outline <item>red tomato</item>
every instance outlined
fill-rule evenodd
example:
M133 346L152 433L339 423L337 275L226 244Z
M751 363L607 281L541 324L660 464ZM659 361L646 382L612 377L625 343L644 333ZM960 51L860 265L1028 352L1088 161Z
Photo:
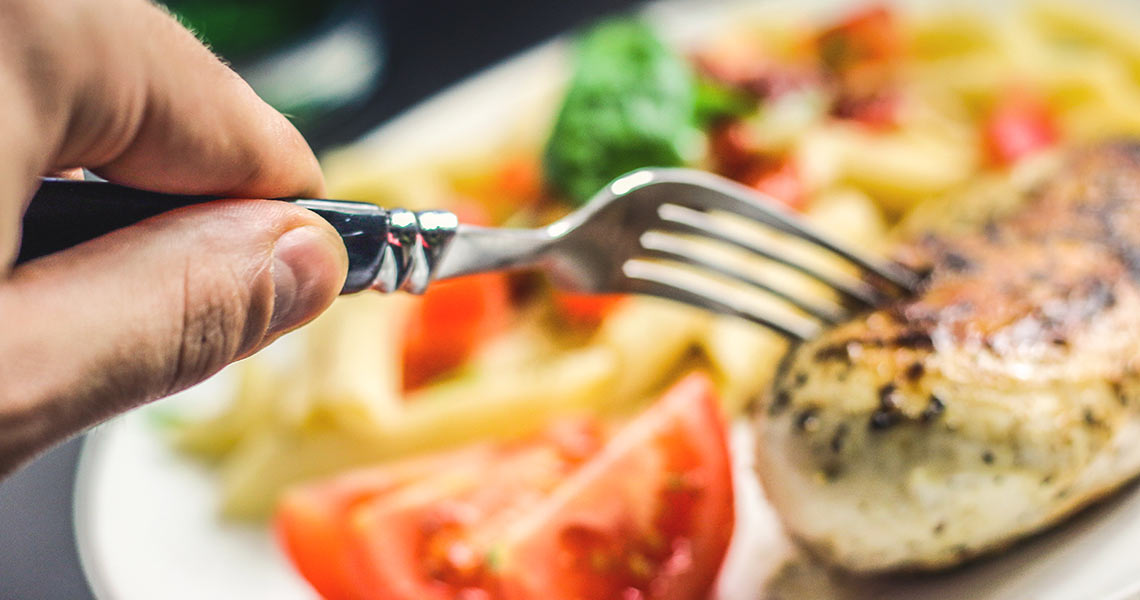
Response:
M384 590L364 596L376 600L449 600L456 597L476 597L477 592L493 592L499 586L488 563L491 540L473 533L473 529L491 524L494 533L532 507L600 447L599 429L583 425L576 438L594 436L596 441L584 455L579 444L569 453L559 445L546 440L504 453L495 462L480 469L459 468L442 470L431 478L392 495L382 496L351 514L349 539L356 552L353 563L365 590Z
M493 166L480 170L477 175L456 178L453 182L453 188L463 196L476 202L485 216L482 220L468 220L461 217L462 221L482 225L487 225L505 220L525 209L532 209L544 199L541 165L539 157L532 153L527 154L511 154L504 157Z
M495 549L499 556L498 575L504 598L511 600L577 600L611 598L690 600L706 598L715 580L728 545L733 527L733 495L725 429L711 382L704 375L693 375L675 385L657 404L617 434L598 455L558 488L545 502L513 525Z
M417 300L417 304L409 318L403 348L403 383L405 389L414 389L462 365L483 341L502 330L508 324L511 311L509 279L505 273L487 273L434 282L423 296ZM490 219L482 205L469 201L456 201L451 208L463 223L487 225Z
M503 446L489 455L468 456L462 451L437 460L413 482L385 472L403 468L395 465L371 471L370 477L348 476L293 493L279 515L279 530L291 532L286 548L307 579L318 573L344 587L316 586L329 599L426 600L444 599L491 600L577 600L615 598L684 600L706 598L723 559L733 526L733 494L724 425L709 379L693 375L675 386L660 402L611 436L587 422L570 422L536 440ZM316 519L296 518L299 513L333 516ZM359 485L361 479L372 479L377 485Z
M361 504L381 494L390 492L429 475L446 465L452 468L473 468L478 464L492 460L491 447L485 445L467 448L460 453L451 453L421 460L410 460L399 464L361 470L324 482L302 486L289 490L278 505L274 523L278 539L301 573L322 596L329 600L357 600L364 597L357 590L361 589L349 543L347 521L349 513Z
M842 94L835 99L830 113L837 118L855 121L875 130L884 130L892 128L898 124L901 104L901 97L897 92L879 90L869 96L857 97L847 96Z
M775 62L756 48L736 46L699 54L693 57L695 65L703 75L720 84L749 94L761 101L774 99L795 91L819 87L821 83L819 75L811 66Z
M717 171L731 178L736 178L740 174L746 172L756 164L762 150L754 132L743 120L733 120L718 124L709 133L709 150Z
M461 223L484 226L488 226L492 225L492 218L486 207L482 204L474 200L466 198L460 198L452 201L449 208L457 217Z
M1059 132L1053 113L1044 101L1029 94L1018 92L1012 92L998 100L983 125L983 140L986 151L992 162L1001 166L1009 166L1028 156L1052 146L1059 141Z
M505 273L486 273L432 283L409 319L403 350L403 380L405 389L413 389L462 365L485 340L503 329L508 323L511 311L509 280Z
M622 302L628 296L621 294L584 294L554 290L552 297L559 314L572 325L591 326L596 326Z
M807 199L804 183L794 162L790 158L770 164L759 164L757 168L742 179L743 182L794 210L804 210Z
M537 157L529 155L510 158L503 163L495 174L495 189L505 197L516 201L515 209L534 203L541 198L543 186L541 164Z
M835 71L842 71L849 68L868 64L889 62L901 55L903 44L903 37L892 12L884 5L872 5L852 14L835 25L823 31L819 36L817 42L821 59L826 67Z
M802 210L806 203L806 190L795 163L789 158L766 154L752 131L744 121L731 121L720 124L710 132L710 152L715 162L717 172L755 188L795 210Z

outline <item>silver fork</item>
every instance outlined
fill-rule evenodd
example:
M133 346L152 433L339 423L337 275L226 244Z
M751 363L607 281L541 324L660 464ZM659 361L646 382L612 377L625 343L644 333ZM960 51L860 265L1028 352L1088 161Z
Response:
M594 293L629 293L656 296L759 323L795 340L811 339L822 326L844 319L852 309L875 305L884 299L913 292L919 277L899 265L861 253L814 230L793 213L751 189L715 175L690 169L640 169L614 180L581 209L539 230L490 228L459 224L454 214L446 211L385 210L370 204L332 200L284 199L319 213L337 229L349 250L350 266L344 294L364 290L424 292L432 281L493 270L536 268L548 273L556 285L567 290ZM108 183L45 179L25 215L23 242L18 263L52 252L170 209L211 200L200 196L176 196L127 188ZM791 268L835 290L844 302L834 303L798 294L724 261L702 256L700 243L712 241ZM738 216L821 249L853 266L856 273L823 270L797 257L785 247L725 226L717 212ZM744 293L717 290L701 273L760 290L797 308L800 313L779 314L751 307Z
M848 311L783 289L724 262L717 262L701 256L695 242L704 239L734 246L762 258L788 266L834 289L853 306L872 306L889 297L913 292L919 276L899 265L862 253L819 233L777 202L747 187L706 172L687 169L640 169L614 180L581 209L544 228L529 230L497 229L460 225L432 271L434 279L505 268L537 267L547 272L558 286L568 290L596 293L631 293L663 297L719 313L738 316L766 326L790 338L801 340L815 336L821 324L832 324L848 316ZM859 269L865 276L829 273L798 260L779 247L724 227L709 212L720 211L743 217L822 248ZM737 295L718 293L696 282L669 263L692 266L765 291L797 307L812 318L795 318L757 312Z

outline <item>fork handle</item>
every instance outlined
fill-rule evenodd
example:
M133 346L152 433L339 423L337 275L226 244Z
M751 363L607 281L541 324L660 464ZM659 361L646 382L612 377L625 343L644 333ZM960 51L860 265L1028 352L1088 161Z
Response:
M66 249L154 216L184 207L221 199L214 196L176 195L137 189L105 182L44 178L24 214L21 245L16 264ZM344 201L284 198L280 200L310 209L329 222L341 236L348 252L349 264L348 274L342 293L358 292L373 286L379 274L388 244L389 212L372 204Z

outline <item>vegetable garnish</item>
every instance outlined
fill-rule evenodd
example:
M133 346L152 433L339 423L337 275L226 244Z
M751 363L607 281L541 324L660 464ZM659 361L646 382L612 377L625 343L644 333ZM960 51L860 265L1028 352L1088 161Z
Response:
M996 101L983 125L983 141L987 155L991 162L999 166L1009 166L1026 157L1051 147L1060 141L1060 135L1054 114L1044 100L1026 91L1016 90L1006 93Z
M433 283L426 293L415 299L405 329L403 355L403 387L407 390L415 389L462 366L485 341L506 328L510 323L513 311L508 273L493 272L467 276ZM491 219L480 205L470 202L455 202L452 209L463 224L490 225Z
M726 551L733 526L733 494L725 428L710 379L694 374L677 383L661 400L632 421L612 431L592 421L564 421L539 437L518 442L483 444L442 455L358 471L292 490L277 511L277 530L287 552L307 580L328 600L445 600L454 598L576 600L610 598L697 600L708 596Z
M582 204L618 175L640 167L681 165L698 135L693 123L696 95L693 71L685 60L671 50L643 23L631 19L605 22L590 31L578 43L574 73L544 153L544 166L548 183L576 205Z

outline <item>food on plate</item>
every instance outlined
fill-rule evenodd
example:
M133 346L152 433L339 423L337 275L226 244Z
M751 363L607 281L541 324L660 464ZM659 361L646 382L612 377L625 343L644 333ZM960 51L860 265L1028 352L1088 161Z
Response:
M494 101L502 116L479 131L457 130L432 147L430 135L413 135L427 150L367 142L323 157L332 195L415 209L452 208L466 222L525 227L546 225L577 207L613 176L640 166L682 165L714 171L753 187L835 238L881 255L904 239L977 240L977 252L996 243L977 237L978 222L1016 218L1024 193L1067 147L1140 132L1140 54L1127 18L1060 4L1003 5L991 11L924 12L868 4L818 19L791 5L759 2L698 37L672 36L671 28L625 18L588 31L571 48L544 51L563 74L530 71L525 85ZM264 518L287 487L365 467L379 475L366 482L370 519L388 518L382 500L436 487L413 466L440 452L496 455L475 469L498 469L501 444L531 444L553 422L588 414L604 422L634 418L662 390L695 368L709 372L726 415L735 416L770 389L789 346L779 335L751 323L645 297L596 298L564 293L533 273L510 273L445 282L422 298L365 294L340 299L317 321L229 372L238 382L233 401L217 414L185 421L174 433L179 446L218 465L222 514L239 518ZM992 435L990 428L1041 423L1037 416L978 410L959 418L964 403L927 402L931 423L915 422L909 386L934 385L947 375L924 365L884 397L900 409L876 417L899 425L874 433L856 424L860 416L827 412L858 397L824 398L828 391L877 384L854 380L812 388L828 427L847 422L846 434L820 441L826 454L835 438L848 468L865 469L886 461L846 497L834 493L853 480L831 466L804 463L815 456L788 440L815 440L822 416L791 408L761 425L768 489L794 530L836 564L857 570L946 565L1049 523L1117 480L1069 481L1082 463L1053 467L1052 478L1025 494L1025 520L1011 526L1000 513L916 526L937 511L870 531L859 524L940 502L963 506L995 497L981 494L1025 481L1004 450L1015 439L1043 465L1083 452L1104 457L1116 413L1089 413L1100 426L1061 427L1074 445L1053 452L1034 438L998 438L991 459L951 488L938 470L916 468L911 480L887 480L884 473L928 460L929 445L944 439L949 456L966 456L965 435ZM698 250L804 298L833 299L831 290L795 271L712 243ZM804 525L799 514L857 499L864 493L866 517ZM315 493L318 521L356 501ZM1041 302L1042 310L1065 309L1038 296L1044 286L998 312ZM709 216L741 235L774 236L714 213ZM1053 408L1098 401L1090 383ZM1061 258L1099 250L1069 241L1053 241ZM1046 348L1082 366L1075 339ZM586 468L563 465L568 475L547 490L581 479ZM956 419L963 424L952 436L922 438ZM825 269L844 268L810 252L804 256ZM810 365L821 383L834 364ZM537 486L521 468L515 488ZM478 535L499 535L490 516ZM941 265L931 285L953 279ZM1063 491L1066 496L1046 501L1039 490ZM881 409L877 386L872 404L852 411ZM420 133L423 121L393 125ZM367 577L412 576L372 570ZM344 561L330 561L327 572L341 572ZM1023 393L1001 388L993 400ZM882 552L851 553L877 543ZM999 360L985 369L1023 364ZM1105 468L1119 479L1128 469ZM779 392L764 405L781 404Z
M693 128L694 97L691 68L663 43L646 24L635 21L612 21L591 31L578 43L576 67L545 152L545 167L551 183L577 203L583 203L618 175L644 165L676 166L684 162L686 145L692 145L695 135Z
M403 349L403 384L406 389L415 389L464 364L483 341L494 336L508 324L510 316L509 281L504 273L487 273L436 283L427 291L408 320Z
M355 471L296 488L285 495L276 517L278 535L297 568L325 599L430 600L436 598L568 599L602 598L701 599L708 595L728 546L733 520L733 494L725 427L710 379L696 373L678 382L657 402L633 420L612 430L594 420L560 421L533 439L494 444L484 443L444 454Z
M1140 379L1137 360L1140 349L1140 142L1107 143L1079 152L1008 216L980 223L973 235L925 235L899 252L904 261L929 274L920 294L840 325L795 350L780 371L772 395L758 408L759 471L768 495L793 534L834 563L855 571L954 565L1052 523L1140 474Z

